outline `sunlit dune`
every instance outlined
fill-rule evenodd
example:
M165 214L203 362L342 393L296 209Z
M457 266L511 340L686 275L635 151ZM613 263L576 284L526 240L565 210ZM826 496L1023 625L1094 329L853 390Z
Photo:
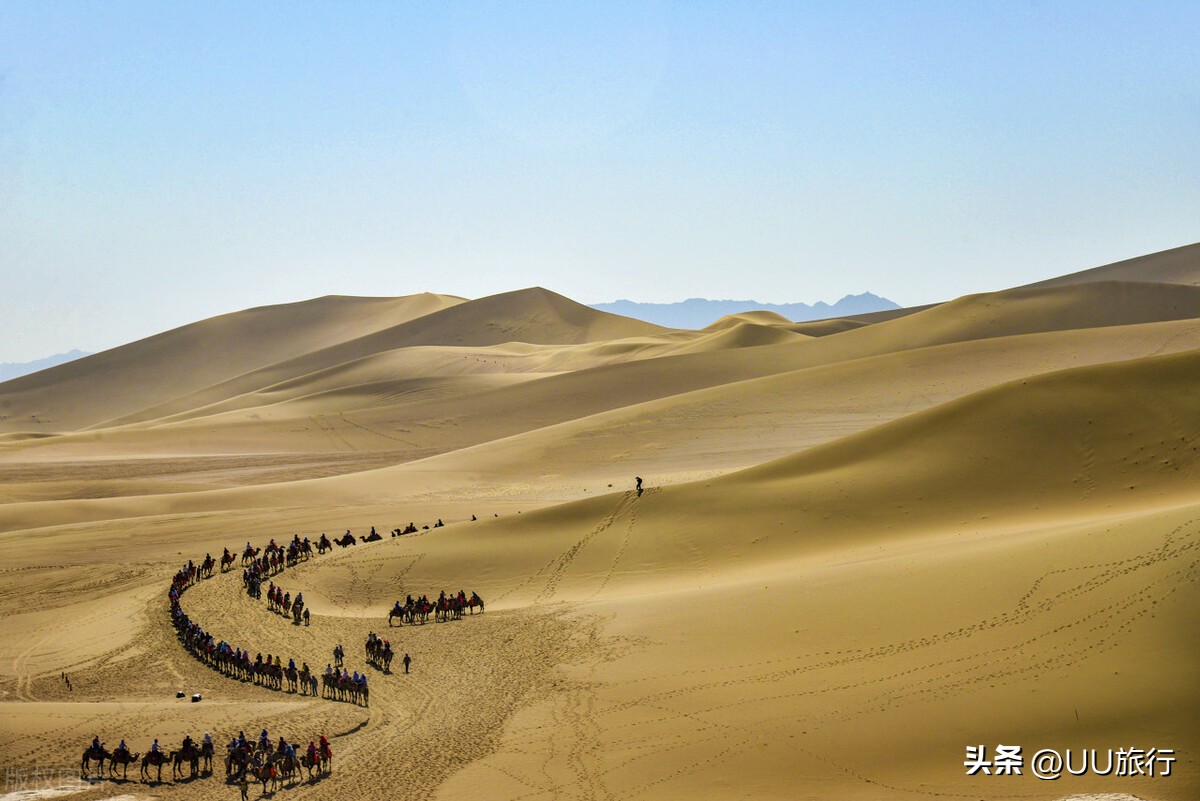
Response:
M0 756L7 767L78 766L92 736L144 752L156 736L171 749L210 730L220 753L239 730L306 742L327 733L335 754L332 773L286 784L274 798L605 799L1055 799L1119 793L1167 801L1200 798L1200 642L1200 246L1195 245L1029 285L900 312L800 323L761 310L729 315L697 331L673 330L600 312L538 287L473 300L430 294L393 298L332 297L223 315L0 385L0 616L4 624ZM190 655L169 622L168 586L180 565L231 550L236 561L183 592L180 607L217 639L324 671L336 643L370 680L369 706L269 688L227 676ZM972 776L964 768L965 748L982 744L1061 749L1173 748L1173 776ZM305 599L310 624L294 623L243 591L243 548L351 532L359 542L290 564L268 580ZM71 797L236 798L219 758L213 776L135 787L106 781ZM388 625L396 601L443 592L481 595L487 610L453 619ZM412 658L412 669L367 667L363 642L374 631Z

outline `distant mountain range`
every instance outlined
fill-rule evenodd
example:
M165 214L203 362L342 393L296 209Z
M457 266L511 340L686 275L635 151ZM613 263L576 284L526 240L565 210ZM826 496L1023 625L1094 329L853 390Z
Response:
M92 354L77 349L41 359L23 363L0 363L0 382L6 381L81 358Z
M729 314L755 310L769 310L797 322L835 317L842 317L901 308L898 304L868 292L856 295L847 295L832 305L822 302L811 305L803 303L773 304L749 300L715 300L695 298L673 303L641 303L623 299L609 303L593 304L591 308L674 328L698 329L702 328Z

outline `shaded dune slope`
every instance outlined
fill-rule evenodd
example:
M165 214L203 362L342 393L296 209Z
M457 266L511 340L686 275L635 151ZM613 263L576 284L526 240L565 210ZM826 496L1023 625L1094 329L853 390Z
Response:
M406 321L460 303L461 299L445 295L425 294L394 298L369 298L330 296L297 303L261 307L210 318L0 385L0 431L33 430L63 431L87 427L158 404L276 362Z

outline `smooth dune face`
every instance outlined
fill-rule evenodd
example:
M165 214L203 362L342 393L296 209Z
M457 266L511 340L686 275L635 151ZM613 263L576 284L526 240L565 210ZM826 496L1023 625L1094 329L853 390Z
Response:
M795 324L766 312L731 315L700 331L673 331L595 311L541 288L467 301L447 296L326 299L228 314L0 386L0 479L1 759L18 769L60 764L73 772L92 735L144 752L154 737L174 749L184 735L281 734L303 745L323 732L333 739L334 773L280 791L295 798L444 798L1054 799L1093 792L1182 801L1199 797L1200 575L1200 293L1195 245L1015 290L972 296L901 315ZM217 638L322 670L342 642L349 666L370 676L370 707L266 689L225 677L188 655L167 622L166 584L182 562L275 539L366 534L373 525L384 539L323 553L272 578L307 601L312 624L298 627L242 592L241 564L186 591L182 607ZM981 744L1061 749L1172 748L1176 756L1171 777L966 776L965 747ZM455 621L389 627L386 613L398 598L463 589L483 596L488 611ZM362 643L374 631L413 658L411 675L366 667ZM147 788L155 797L204 798L227 792L220 764L214 777ZM107 783L85 797L129 792Z
M0 430L50 432L77 429L140 412L183 394L226 381L248 371L410 320L461 302L457 297L426 294L399 298L364 298L332 296L299 303L257 308L212 318L3 384Z

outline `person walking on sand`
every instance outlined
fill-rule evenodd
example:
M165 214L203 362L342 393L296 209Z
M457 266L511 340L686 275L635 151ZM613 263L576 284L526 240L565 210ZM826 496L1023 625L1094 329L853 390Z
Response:
M241 794L241 801L248 801L248 785L249 783L246 769L239 774L237 783Z
M405 674L408 674L410 669L411 659L408 653L405 653L403 660L405 670Z
M643 479L640 477L635 477L636 485L636 490L639 497L643 491L642 483L643 485Z

